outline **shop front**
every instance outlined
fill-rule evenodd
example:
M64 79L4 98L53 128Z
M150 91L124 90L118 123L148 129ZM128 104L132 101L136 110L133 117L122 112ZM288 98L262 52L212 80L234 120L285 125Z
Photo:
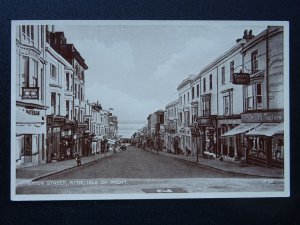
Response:
M258 165L269 167L284 167L284 129L283 110L279 110L277 111L270 111L258 112L243 114L241 118L243 123L248 123L249 121L260 122L259 126L257 126L253 129L245 134L247 147L246 150L246 159L248 163Z
M244 135L256 127L260 125L260 123L241 123L243 124L235 125L235 124L223 126L221 124L220 147L220 154L223 156L238 159L245 157L244 145L245 145Z
M45 144L46 134L45 109L41 107L33 107L33 105L29 107L23 107L19 106L16 110L16 166L21 167L31 165L37 165L46 163L46 148Z
M218 138L217 127L218 123L218 119L216 116L212 116L206 117L200 116L202 117L197 117L196 124L195 124L197 131L197 135L195 139L194 137L194 142L196 143L195 148L197 150L200 157L205 157L206 154L214 154L215 158L218 154L217 155Z
M66 155L67 147L68 149L70 144L71 131L65 126L66 118L62 116L48 115L47 118L47 162L53 162L65 159Z
M264 165L268 167L283 167L284 163L284 134L283 136L284 130L283 123L263 123L246 134L248 144L247 161L252 164Z

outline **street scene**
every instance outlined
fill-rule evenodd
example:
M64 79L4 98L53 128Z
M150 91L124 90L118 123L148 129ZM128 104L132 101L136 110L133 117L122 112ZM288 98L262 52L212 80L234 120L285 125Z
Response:
M163 198L168 195L175 197L205 197L205 194L218 193L218 197L247 197L270 196L289 196L289 146L288 49L288 24L284 22L255 22L251 23L217 22L166 22L119 21L69 22L57 21L47 25L39 22L15 21L12 27L12 96L11 153L11 191L13 200L78 199L75 194L95 194L94 199L137 198Z
M173 157L169 155L158 154L150 149L143 149L132 146L128 146L127 150L108 155L104 158L89 162L79 167L75 166L75 162L67 168L53 169L43 170L44 167L23 169L17 176L25 178L33 178L32 176L42 173L32 181L24 179L17 187L17 194L66 194L91 193L95 194L114 193L183 193L226 191L240 192L247 188L248 191L283 191L283 183L281 169L264 171L258 167L247 168L243 171L239 169L238 165L229 169L224 169L226 165L217 165L210 167L200 163L194 163L192 158Z

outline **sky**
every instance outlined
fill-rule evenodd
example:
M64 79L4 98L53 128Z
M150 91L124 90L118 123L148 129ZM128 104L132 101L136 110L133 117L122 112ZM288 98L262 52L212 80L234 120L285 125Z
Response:
M110 25L106 24L78 25L55 25L55 31L64 31L68 43L73 43L84 59L89 68L85 73L86 81L86 98L91 102L99 101L104 109L113 108L113 113L118 117L119 123L145 123L148 115L160 109L164 109L167 104L178 98L177 87L180 82L191 74L198 74L200 70L235 44L237 39L241 38L245 29L252 29L255 36L266 28L267 24L236 23L231 22L197 23L161 23L147 24L138 23L128 24L124 23Z

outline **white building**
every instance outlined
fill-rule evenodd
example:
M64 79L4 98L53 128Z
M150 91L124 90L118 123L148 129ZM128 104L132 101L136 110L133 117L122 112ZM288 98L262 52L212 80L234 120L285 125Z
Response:
M16 27L16 94L16 150L16 161L17 167L28 165L35 165L45 163L47 158L46 155L46 112L47 106L46 97L46 51L45 26L39 25L24 25Z

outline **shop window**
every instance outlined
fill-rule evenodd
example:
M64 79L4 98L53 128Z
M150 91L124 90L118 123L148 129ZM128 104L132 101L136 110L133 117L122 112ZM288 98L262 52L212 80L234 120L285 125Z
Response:
M284 160L284 140L282 139L275 139L275 148L273 150L273 159L278 160Z
M256 138L256 137L251 140L250 138L250 142L253 142L251 152L252 156L258 157L259 158L266 159L266 142L264 138L262 137L258 137Z

